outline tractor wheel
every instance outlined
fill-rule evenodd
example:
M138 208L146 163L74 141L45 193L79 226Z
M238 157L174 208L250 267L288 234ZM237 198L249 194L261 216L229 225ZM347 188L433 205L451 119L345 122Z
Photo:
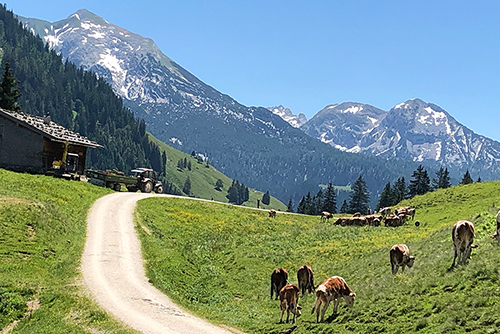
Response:
M137 188L135 185L129 185L131 186L127 186L127 190L130 192L137 192L138 189Z
M140 190L144 193L151 193L151 192L153 189L153 183L150 181L146 181L142 186L142 190Z
M121 190L121 185L120 183L116 183L115 182L114 187L113 189L118 192Z
M163 186L161 185L157 187L155 191L157 194L162 194L163 192Z

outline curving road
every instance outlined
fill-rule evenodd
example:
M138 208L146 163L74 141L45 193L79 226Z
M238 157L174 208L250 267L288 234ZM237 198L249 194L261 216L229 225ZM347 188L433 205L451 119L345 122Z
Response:
M200 333L215 334L229 334L230 332L191 315L177 306L162 293L151 285L145 275L145 271L141 254L141 246L135 231L133 221L133 214L136 202L141 199L153 196L168 196L151 194L133 193L119 193L119 192L102 197L95 202L91 209L88 219L87 239L81 265L84 279L93 296L102 307L117 318L132 328L140 332L149 334L180 333L196 334Z

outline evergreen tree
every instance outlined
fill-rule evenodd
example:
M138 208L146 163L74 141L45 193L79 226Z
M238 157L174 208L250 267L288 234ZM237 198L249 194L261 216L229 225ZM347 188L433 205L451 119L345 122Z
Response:
M349 204L348 206L347 200L344 200L340 210L340 213L348 213L349 209Z
M221 189L223 186L223 181L220 179L219 178L216 182L215 187L216 190L221 191Z
M324 198L321 211L326 211L330 213L335 213L337 212L336 205L336 196L335 189L332 184L331 181L328 185L324 194Z
M363 214L367 214L369 210L368 204L369 202L369 196L366 184L360 175L353 185L352 189L352 193L350 195L349 209L348 213L352 213L359 212Z
M379 202L377 204L376 208L376 212L377 212L382 208L388 207L394 205L394 194L389 181L385 186L380 196Z
M297 213L303 214L305 213L306 205L306 201L304 196L303 196L297 207Z
M189 177L187 177L184 184L183 188L183 192L187 195L189 196L191 193L191 182Z
M231 185L228 189L226 197L228 198L229 203L234 203L238 204L239 200L238 188L237 188L234 179Z
M464 185L466 184L470 184L474 182L473 181L470 174L468 170L467 170L463 177L461 182L459 183Z
M312 198L312 202L311 211L313 215L317 215L321 214L322 209L324 200L324 195L322 190L320 189L319 189L317 194Z
M423 195L431 190L430 185L430 179L428 175L426 170L424 169L422 165L419 165L416 170L412 174L412 181L411 179L408 191L410 198L419 195Z
M267 192L263 194L262 199L262 203L266 205L269 205L270 203L270 196L269 191L265 191Z
M314 205L312 199L310 192L308 192L305 198L305 208L304 213L310 215L314 215L315 213Z
M21 108L17 101L21 94L18 86L19 82L13 74L10 67L10 62L8 59L5 63L4 73L2 77L2 81L0 84L0 106L1 108L17 112L21 111Z
M481 178L479 176L476 182L476 183L480 183L481 182Z
M448 188L451 186L449 173L447 169L448 168L444 169L443 167L439 167L441 168L435 173L437 177L432 180L432 188L435 189L441 189Z
M294 211L293 207L292 198L291 200L290 198L288 203L286 212L289 212L293 213Z
M191 171L192 169L191 161L188 161L187 166L188 170Z
M393 200L392 204L390 205L394 205L406 198L407 194L407 188L406 183L404 177L401 177L395 182L392 190Z
M191 154L192 157L195 157L196 155L195 151L192 151Z

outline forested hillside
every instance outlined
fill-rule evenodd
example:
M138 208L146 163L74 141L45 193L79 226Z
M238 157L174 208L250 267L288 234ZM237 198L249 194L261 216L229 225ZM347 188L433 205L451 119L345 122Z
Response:
M159 171L163 170L161 155L157 145L151 143L148 138L144 121L135 119L133 114L123 106L122 100L116 96L108 84L91 72L87 72L67 61L63 63L61 56L48 48L40 38L34 36L19 23L12 12L8 11L5 6L0 6L0 55L3 65L8 59L13 73L19 81L19 87L22 94L18 101L23 112L40 116L49 114L54 121L99 143L105 147L101 150L93 149L89 151L87 162L92 168L108 169L115 168L126 171L138 166L147 166Z

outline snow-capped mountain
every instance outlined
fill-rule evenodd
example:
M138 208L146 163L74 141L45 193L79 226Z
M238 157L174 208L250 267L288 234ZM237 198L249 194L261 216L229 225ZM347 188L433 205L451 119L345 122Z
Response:
M500 143L486 137L477 134L458 122L447 112L435 104L425 102L419 99L412 99L397 105L388 112L369 106L357 103L345 103L338 105L327 106L301 127L306 133L342 150L352 152L362 152L389 158L394 157L405 160L412 160L416 162L433 161L449 166L465 166L479 173L486 169L498 171L500 159Z
M297 128L301 126L307 122L306 116L302 113L297 114L299 115L294 115L290 109L285 107L281 105L274 107L268 107L267 109L271 111L275 114L279 116L284 120L290 124L292 126Z
M363 150L360 143L365 136L376 127L387 114L387 112L369 105L365 104L350 102L345 103L329 105L320 111L300 128L307 134L333 146L341 150L354 153L357 153Z

